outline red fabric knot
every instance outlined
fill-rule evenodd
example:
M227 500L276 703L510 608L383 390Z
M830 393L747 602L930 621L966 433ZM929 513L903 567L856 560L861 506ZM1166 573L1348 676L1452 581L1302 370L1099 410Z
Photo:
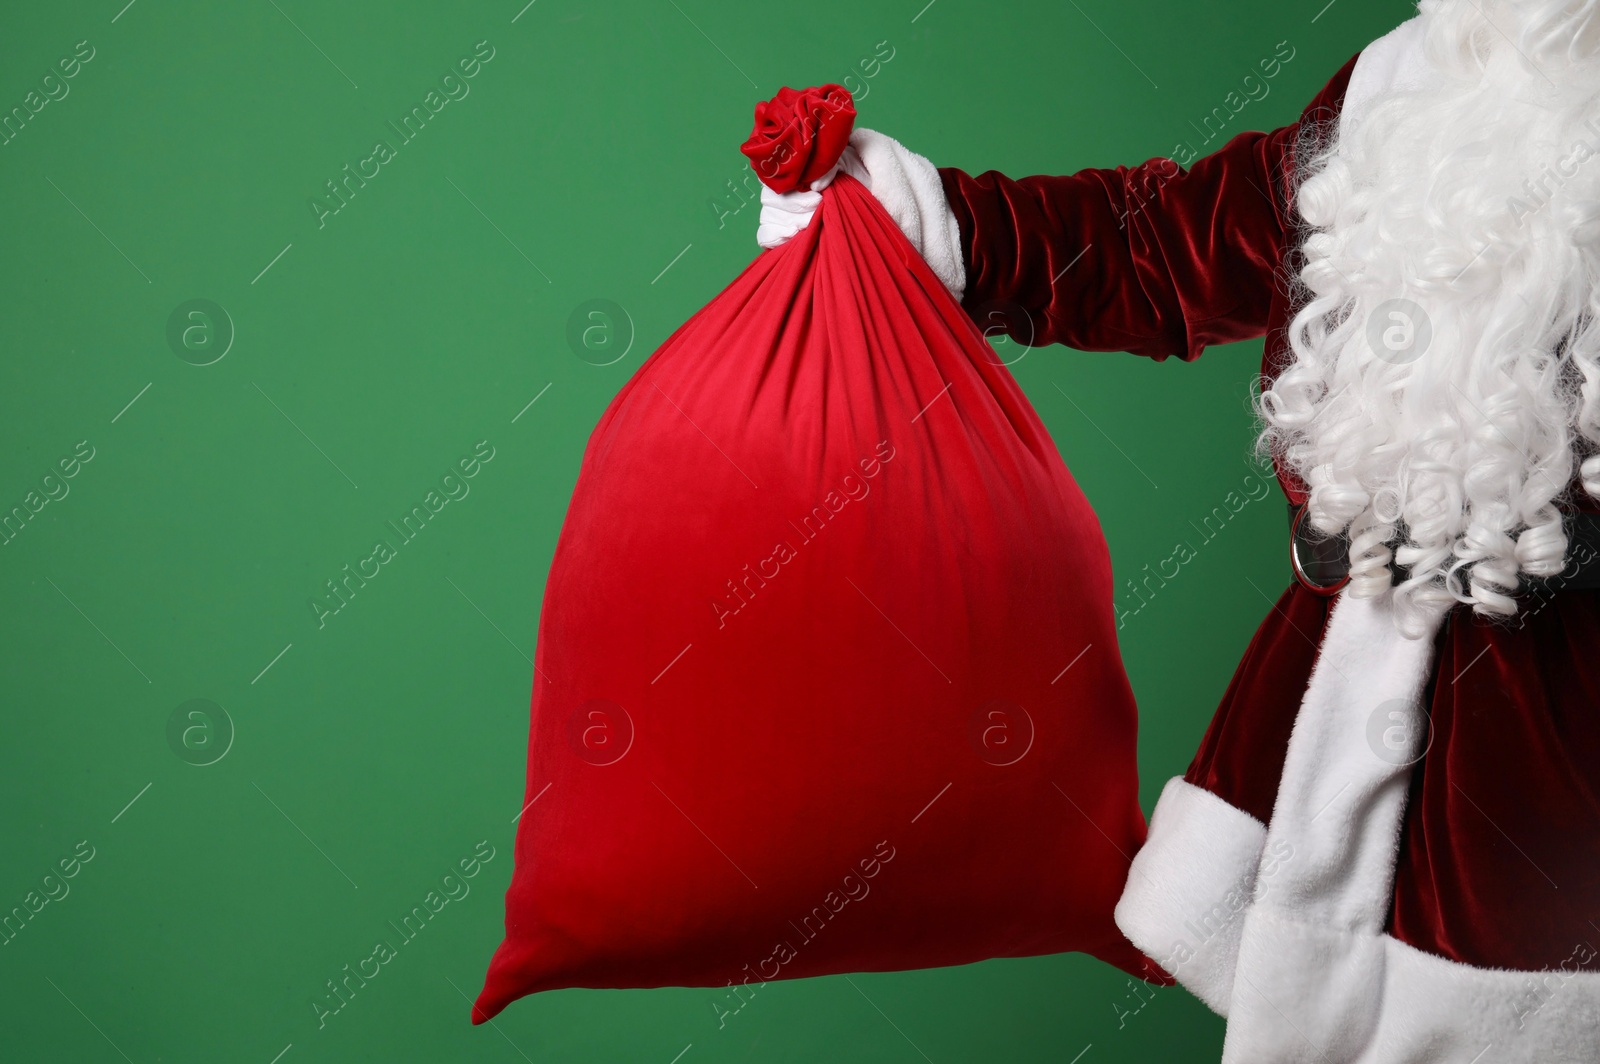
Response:
M856 114L851 93L840 85L830 84L801 90L782 87L773 99L756 104L753 132L739 149L750 161L762 183L779 194L807 188L834 167L847 144Z

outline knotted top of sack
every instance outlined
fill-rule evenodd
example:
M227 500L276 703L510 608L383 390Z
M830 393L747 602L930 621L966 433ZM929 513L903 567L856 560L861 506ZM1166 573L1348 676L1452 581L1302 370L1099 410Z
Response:
M779 194L811 189L812 183L832 172L849 140L856 114L851 93L840 85L830 84L797 91L785 86L770 100L756 104L753 133L740 147L764 185Z

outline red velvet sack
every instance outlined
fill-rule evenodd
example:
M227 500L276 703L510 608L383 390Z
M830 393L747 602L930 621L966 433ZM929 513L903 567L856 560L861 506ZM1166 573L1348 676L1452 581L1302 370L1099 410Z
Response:
M1146 827L1137 801L1135 704L1116 648L1109 557L1097 520L1032 408L968 316L860 182L838 176L809 225L780 249L764 253L655 352L616 396L592 434L550 572L538 636L526 790L506 908L506 931L472 1015L482 1023L521 995L562 987L717 986L843 972L906 969L1081 949L1134 972L1142 958L1115 928L1111 915Z

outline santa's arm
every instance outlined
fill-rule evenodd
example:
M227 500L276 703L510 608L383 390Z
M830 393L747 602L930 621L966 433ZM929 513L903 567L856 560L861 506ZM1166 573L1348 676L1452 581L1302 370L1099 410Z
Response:
M1059 343L1082 350L1122 350L1153 357L1195 359L1207 345L1255 338L1266 331L1272 297L1286 276L1285 255L1293 239L1289 182L1295 145L1308 123L1327 121L1336 110L1355 59L1351 60L1311 103L1300 121L1271 132L1243 132L1185 171L1169 159L1153 159L1134 168L1090 169L1066 176L1038 176L1014 180L992 171L973 177L956 168L939 169L945 195L958 226L965 271L964 304L984 327L1000 327L1021 343Z

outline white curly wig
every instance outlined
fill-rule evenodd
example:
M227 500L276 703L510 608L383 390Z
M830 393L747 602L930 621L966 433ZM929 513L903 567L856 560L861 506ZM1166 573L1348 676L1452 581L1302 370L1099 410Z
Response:
M1522 578L1560 573L1568 548L1559 508L1581 463L1582 490L1600 498L1600 294L1600 0L1423 0L1427 87L1378 97L1365 117L1313 147L1296 200L1307 230L1298 274L1300 307L1289 328L1292 362L1259 395L1262 450L1279 454L1310 489L1309 520L1322 532L1351 537L1351 593L1370 598L1392 593L1404 631L1420 633L1427 618L1462 602L1484 615L1515 615ZM1391 564L1402 568L1403 581L1392 587Z

